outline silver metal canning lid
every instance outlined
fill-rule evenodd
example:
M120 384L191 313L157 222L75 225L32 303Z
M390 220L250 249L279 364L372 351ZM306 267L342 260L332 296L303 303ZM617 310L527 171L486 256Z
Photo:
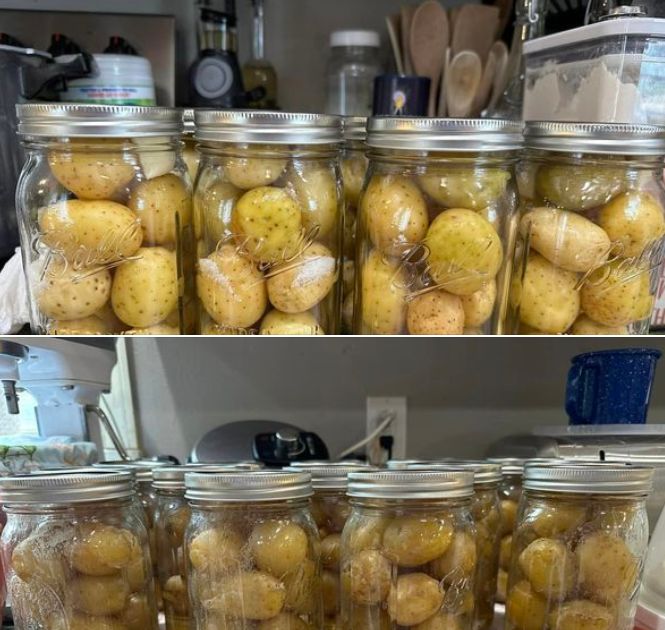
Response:
M237 471L222 473L188 472L185 476L185 482L186 488L185 497L192 500L230 502L254 502L302 499L310 497L313 493L310 473L306 472L268 471L259 471L247 472Z
M94 472L62 473L58 474L53 473L41 474L37 473L0 478L0 502L9 505L15 504L36 505L49 505L90 502L131 497L134 492L133 475L127 471L98 471Z
M496 457L498 458L488 458L487 462L489 462L501 465L502 476L521 476L523 473L524 467L527 460L520 458L510 458L508 457L502 458Z
M134 460L130 461L118 460L110 460L94 464L92 465L101 469L106 468L113 470L128 470L133 471L136 479L139 483L152 482L153 476L153 470L160 467L173 466L171 462L147 460Z
M460 469L473 471L474 475L474 485L498 484L502 478L502 470L501 465L482 460L465 460L452 458L450 459L433 461L409 465L407 469L416 470L451 470Z
M599 463L590 463L576 464L572 463L554 464L548 464L527 462L524 473L523 487L527 490L539 490L552 492L590 494L633 494L642 495L647 494L651 491L653 483L653 468Z
M303 145L340 143L342 139L341 117L318 114L275 112L248 110L207 110L196 109L195 114L195 138L200 141L260 144L299 144Z
M397 117L374 117L369 119L367 141L368 146L381 149L475 152L486 152L509 151L522 148L522 122L493 119L452 119Z
M473 472L461 470L433 471L399 470L385 470L374 472L353 472L348 475L348 489L347 494L352 497L386 499L412 499L416 500L458 498L470 497L473 493Z
M430 463L430 460L410 459L406 459L402 460L398 459L394 459L386 461L386 468L390 470L405 470L414 465Z
M56 103L44 104L17 104L16 109L19 121L18 134L37 137L115 137L124 138L175 135L181 135L183 128L183 119L182 110L176 108Z
M158 468L152 471L153 487L157 489L178 490L185 490L185 474L188 472L203 472L210 473L219 472L242 471L261 470L262 466L256 462L242 461L236 462L227 462L215 464L209 464L201 463L176 466L169 466Z
M183 122L183 135L193 135L195 131L194 113L195 109L191 108L186 109L182 110Z
M345 141L365 141L367 136L367 126L368 118L359 116L348 116L342 118L342 125L343 137Z
M315 490L323 489L342 490L346 489L348 484L348 475L352 472L377 470L376 468L364 463L331 462L315 461L293 462L286 470L296 470L308 472L312 475L312 485Z
M617 155L665 155L665 126L607 123L540 122L526 122L524 133L526 147L561 152L576 152Z

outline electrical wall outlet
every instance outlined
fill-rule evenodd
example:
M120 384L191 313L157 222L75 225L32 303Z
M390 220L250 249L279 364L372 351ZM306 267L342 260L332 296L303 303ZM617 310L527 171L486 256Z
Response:
M367 450L368 460L373 464L383 464L388 458L388 452L380 446L380 436L393 436L392 459L402 459L406 457L407 417L407 397L368 397L366 401L366 435L373 433L390 414L394 414L394 420L377 437L367 444Z

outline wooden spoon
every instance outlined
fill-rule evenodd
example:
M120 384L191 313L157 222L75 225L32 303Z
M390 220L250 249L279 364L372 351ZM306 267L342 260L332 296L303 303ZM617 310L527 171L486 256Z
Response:
M448 117L468 117L471 113L474 101L482 76L482 65L479 55L472 51L463 51L456 54L451 60L446 77L446 94Z
M436 100L438 93L438 84L442 71L445 52L449 42L449 27L447 13L436 0L427 0L418 7L413 16L409 41L410 45L411 58L416 75L429 77L431 81L428 108L428 116L434 116L436 107Z
M491 96L488 107L490 109L494 107L505 88L506 80L506 72L509 55L509 51L507 45L501 40L495 42L490 50L490 54L493 54L496 60L496 67Z
M446 90L446 78L450 64L450 47L448 47L445 54L444 65L440 82L440 88L438 105L437 116L441 118L446 117L447 113Z
M405 6L400 9L400 27L401 45L403 57L403 62L404 70L407 75L412 75L414 71L410 53L410 41L409 39L413 17L416 8L412 6Z
M402 52L400 46L400 38L399 34L400 30L400 15L388 15L385 19L387 29L391 45L396 68L398 74L403 75L404 73L404 68L402 60Z
M488 103L496 74L497 62L494 52L490 50L488 57L482 72L481 79L476 92L472 108L472 115L475 117L479 116L483 109Z
M465 5L460 8L455 21L455 26L451 45L453 58L460 52L467 50L474 51L479 55L481 63L485 63L490 49L496 38L496 32L498 27L499 13L498 7L485 5Z

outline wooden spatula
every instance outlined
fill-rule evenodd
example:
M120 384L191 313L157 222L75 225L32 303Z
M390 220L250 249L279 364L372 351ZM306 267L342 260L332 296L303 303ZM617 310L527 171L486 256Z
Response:
M485 64L483 70L473 103L471 115L475 117L479 116L483 109L488 103L491 94L497 67L497 61L493 50L490 50Z
M409 39L412 21L416 9L412 6L405 6L400 9L400 31L404 70L407 75L413 74L413 65L411 60Z
M446 117L447 113L446 90L446 78L450 64L450 47L448 47L445 54L444 65L440 82L440 87L437 114L437 116L441 118Z
M471 113L474 101L482 76L482 64L477 53L468 50L457 53L452 59L446 75L446 94L448 117L468 117Z
M491 109L495 106L505 87L506 81L506 73L508 62L509 53L508 48L503 41L499 40L495 42L490 50L490 54L493 54L496 60L496 68L493 82L492 91L488 108Z
M484 65L490 49L496 38L496 32L498 28L499 10L496 6L480 5L465 5L460 8L455 21L455 26L451 45L453 58L461 51L469 50L477 53Z
M409 40L411 56L414 70L417 75L429 77L431 81L428 109L428 116L435 116L438 85L442 71L445 52L449 42L449 28L447 14L437 0L427 0L416 8L413 18Z

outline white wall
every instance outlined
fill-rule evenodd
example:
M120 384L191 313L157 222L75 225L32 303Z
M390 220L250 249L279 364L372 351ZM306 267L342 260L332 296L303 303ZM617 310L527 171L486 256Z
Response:
M290 422L321 434L333 455L362 437L365 430L365 397L407 395L409 406L407 448L409 457L445 455L480 456L495 439L540 425L566 423L563 402L565 380L571 355L584 351L631 346L649 346L665 350L665 338L653 337L641 340L558 338L369 339L278 339L244 338L128 339L128 355L134 379L136 413L140 421L143 447L149 454L168 453L184 458L198 437L221 423L243 419L272 419ZM665 422L665 364L657 372L650 420Z

